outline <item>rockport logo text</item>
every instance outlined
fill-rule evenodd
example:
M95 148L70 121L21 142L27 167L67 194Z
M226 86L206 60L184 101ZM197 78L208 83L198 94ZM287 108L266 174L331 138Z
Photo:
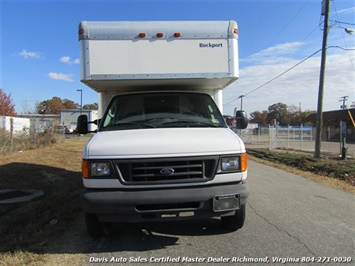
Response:
M199 43L199 47L202 48L221 48L223 44L221 43L215 44L217 43Z

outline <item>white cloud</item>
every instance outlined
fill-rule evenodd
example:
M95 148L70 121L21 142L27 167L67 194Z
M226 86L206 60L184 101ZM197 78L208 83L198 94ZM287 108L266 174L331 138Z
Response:
M36 52L31 52L24 49L18 54L21 56L26 59L33 58L39 58L41 57L40 53Z
M243 99L243 108L248 114L255 111L260 111L267 110L268 106L278 102L283 102L289 106L292 105L299 106L300 103L303 110L316 110L317 106L319 85L320 67L320 52L273 81L253 92L250 92L262 85L299 63L304 58L291 58L291 54L283 53L287 50L287 46L282 47L286 49L275 49L278 47L271 47L251 56L258 59L245 63L240 69L240 79L224 90L224 114L232 114L235 107L240 108L241 101L238 96L247 94ZM325 79L323 102L323 110L326 111L339 109L340 105L339 99L343 96L349 96L349 103L355 101L355 90L354 86L355 74L354 66L355 58L355 53L346 52L339 49L334 49L331 54L328 53L326 66ZM264 55L270 55L269 51L276 51L272 61ZM294 52L293 48L300 47L297 45L291 46L289 50ZM269 65L264 63L269 61ZM257 57L254 55L263 55Z
M68 56L64 56L60 58L60 62L65 63L69 65L74 64L78 64L80 63L80 59L76 58L77 59L72 59L72 58Z
M64 56L60 58L60 62L65 63L70 63L71 58L68 56Z
M352 8L348 8L337 11L337 14L350 14L355 13L355 7L350 7Z
M252 55L245 59L240 59L240 62L250 63L254 63L271 64L284 62L286 58L280 56L288 55L288 56L296 52L304 43L298 42L292 42L290 43L286 43L280 44L270 47Z
M74 80L72 79L73 75L74 74L67 74L51 72L49 74L48 72L48 77L55 80L61 80L69 82L73 82Z

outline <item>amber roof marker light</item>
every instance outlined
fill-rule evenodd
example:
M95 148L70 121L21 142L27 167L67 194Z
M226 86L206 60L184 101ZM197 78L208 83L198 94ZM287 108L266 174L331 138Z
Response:
M160 38L164 37L164 33L160 32L159 32L155 35L159 38Z

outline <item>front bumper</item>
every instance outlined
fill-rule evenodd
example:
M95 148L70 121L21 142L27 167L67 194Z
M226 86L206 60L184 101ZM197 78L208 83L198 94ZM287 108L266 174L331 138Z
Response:
M249 193L249 189L245 183L238 183L234 184L227 184L210 186L194 187L135 190L124 190L84 189L82 193L81 198L85 212L88 213L96 214L101 222L135 222L161 220L192 219L234 215L235 210L246 204ZM219 196L235 196L237 205L230 209L214 211L213 202Z

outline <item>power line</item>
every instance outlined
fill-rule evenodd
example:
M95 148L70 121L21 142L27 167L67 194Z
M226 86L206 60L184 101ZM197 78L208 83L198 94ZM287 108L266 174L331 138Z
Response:
M353 61L349 52L347 52L348 57L351 64L353 70L355 69L354 66L354 65ZM336 20L333 22L340 24L355 25L355 24L351 23L343 22ZM339 19L338 12L335 4L334 2L334 7L337 19ZM345 45L346 47L347 45L347 43L345 39L344 34L340 35L342 36L343 41ZM352 50L354 49L345 49L341 47L337 46L335 46L346 51ZM344 30L349 34L352 34L350 33L349 33L347 29Z
M269 81L260 86L249 92L244 95L245 96L246 96L257 90L258 90L268 84L285 74L302 63L312 57L316 54L322 50L323 49L320 49L318 50L312 54L296 64L282 73L275 77Z
M345 48L338 46L328 46L327 49L330 48L337 48L341 49L345 51L350 51L355 50L355 48Z
M241 106L242 104L242 98L260 89L275 80L288 72L299 65L313 56L322 50L323 49L320 49L315 52L301 61L285 71L280 74L267 82L256 88L243 95L241 95L237 98L224 104L227 105L238 100L239 99L241 99ZM307 1L302 7L295 15L284 27L275 37L271 42L275 40L289 25L298 15L308 3ZM304 39L308 38L308 36L312 34L319 26L319 29L324 22L320 21L318 25L314 30L307 35ZM330 46L326 48L338 48L342 49L346 51L355 50L353 49L348 49L338 46ZM343 22L336 20L331 20L335 23L347 24L351 25L355 25L355 24L351 23ZM351 63L354 70L354 67L352 61L350 60ZM336 16L338 16L337 12L336 11ZM322 16L320 16L320 20L321 20Z
M287 27L291 24L299 14L306 6L309 2L309 0L296 12L296 13L291 19L276 35L269 43L267 46L271 45L279 36L280 35L284 32Z
M299 65L315 55L323 49L320 49L318 50L304 59L299 62L290 68L273 78L265 83L254 89L243 95L243 97L244 97L258 90L275 80L288 72ZM240 98L241 97L239 97L235 99L224 104L227 105L231 103L234 102Z
M351 23L338 21L336 20L331 20L333 21L340 24L354 25L355 25L355 23Z
M307 5L310 1L311 0L307 0L307 2L303 4L303 5L296 13L291 19L274 37L271 41L270 40L266 46L267 47L269 47L287 28L295 19ZM302 41L303 41L309 37L317 28L318 28L319 24L315 29L310 32ZM260 78L253 80L252 84L256 83L259 79ZM246 95L240 95L243 97ZM232 102L235 101L234 99ZM281 61L281 60L282 59L278 60ZM240 98L239 96L238 99Z

